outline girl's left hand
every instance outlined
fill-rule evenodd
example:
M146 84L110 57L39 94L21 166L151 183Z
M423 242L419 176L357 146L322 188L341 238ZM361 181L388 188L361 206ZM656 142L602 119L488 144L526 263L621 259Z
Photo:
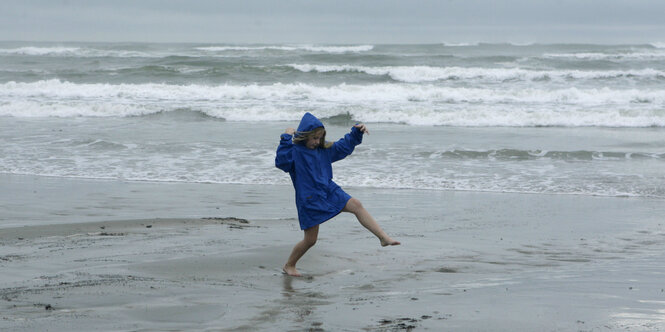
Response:
M356 128L357 128L363 133L369 134L369 130L368 129L365 125L365 124L360 123L362 124L357 124L353 126Z

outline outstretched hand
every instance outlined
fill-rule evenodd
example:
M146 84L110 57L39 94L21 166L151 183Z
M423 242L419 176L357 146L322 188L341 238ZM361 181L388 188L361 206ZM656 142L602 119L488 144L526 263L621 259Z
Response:
M361 124L358 124L354 125L354 127L359 129L363 134L369 134L369 131L365 124L359 123Z
M294 135L296 130L293 128L287 128L285 131L285 133L290 135Z

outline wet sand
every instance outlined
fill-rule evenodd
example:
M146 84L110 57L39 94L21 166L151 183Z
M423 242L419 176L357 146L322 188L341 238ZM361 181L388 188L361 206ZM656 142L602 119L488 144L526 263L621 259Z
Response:
M402 242L401 246L384 248L348 214L343 214L321 226L319 242L301 261L299 268L305 277L295 278L282 275L281 268L293 245L302 237L296 221L285 213L276 219L219 217L115 219L66 223L63 219L77 219L76 215L60 216L57 223L0 228L0 331L92 331L153 331L176 330L203 331L305 330L346 331L442 330L455 331L584 331L620 330L643 331L665 330L665 231L662 220L662 200L571 196L352 189L348 191L361 200L389 233ZM292 198L285 197L284 202L270 201L265 209L278 209ZM249 195L237 190L236 208L239 201L249 202ZM167 190L182 191L183 187L156 184ZM247 204L248 217L261 205ZM276 198L280 193L266 193Z

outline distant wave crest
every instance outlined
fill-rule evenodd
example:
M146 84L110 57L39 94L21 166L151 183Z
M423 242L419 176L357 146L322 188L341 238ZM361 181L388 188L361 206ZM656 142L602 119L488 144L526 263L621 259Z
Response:
M334 73L355 72L381 76L386 75L397 81L414 83L444 80L475 79L495 81L518 80L528 80L535 81L552 79L556 80L579 79L587 79L632 78L646 78L665 79L665 71L648 68L647 69L627 70L586 71L578 70L530 70L513 68L452 67L412 66L378 66L374 67L350 65L323 65L301 64L290 64L289 67L304 72Z
M544 54L544 57L548 58L553 58L589 60L634 60L657 59L665 59L665 51L660 48L658 48L650 51L641 50L643 51L617 52L588 52L566 53L548 53Z
M0 55L44 56L65 57L112 57L127 58L131 57L160 58L171 56L184 56L189 57L214 56L218 54L230 52L279 51L290 52L305 52L339 54L350 53L357 53L370 51L375 47L371 45L329 46L322 45L320 46L314 45L294 45L296 46L282 45L248 46L230 46L218 46L196 47L189 49L181 49L176 52L170 51L156 51L136 50L119 48L109 49L105 48L83 47L45 46L28 46L12 48L4 48L0 49Z
M265 46L219 46L197 47L196 49L201 51L212 52L241 51L262 51L266 50L287 51L303 51L327 53L350 53L371 51L375 47L371 45L335 46L324 46L302 45L293 46L273 45L267 45Z
M8 49L0 49L0 55L32 55L36 56L55 55L71 55L75 54L81 50L80 48L76 47L38 47L26 46L28 47L23 47Z
M128 50L109 50L80 47L40 47L29 46L24 47L5 49L0 49L0 55L15 55L38 56L49 56L72 57L148 57L146 58L160 57L160 55L143 52Z

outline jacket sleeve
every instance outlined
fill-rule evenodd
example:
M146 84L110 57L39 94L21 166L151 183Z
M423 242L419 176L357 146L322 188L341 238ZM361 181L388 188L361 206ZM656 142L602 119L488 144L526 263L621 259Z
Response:
M275 162L275 166L285 172L290 172L293 167L293 148L292 135L286 134L281 135L279 146L277 148Z
M363 134L357 127L352 127L351 132L347 134L342 138L333 144L331 148L331 161L334 162L343 159L354 151L354 147L362 143Z

